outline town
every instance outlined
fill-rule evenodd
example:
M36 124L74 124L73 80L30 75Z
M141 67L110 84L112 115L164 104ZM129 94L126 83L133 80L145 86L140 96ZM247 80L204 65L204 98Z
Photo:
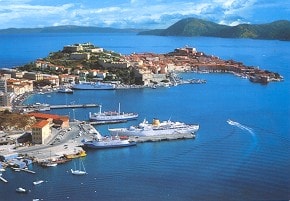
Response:
M204 80L181 81L174 73L179 72L214 73L230 73L254 82L265 84L274 81L282 81L283 77L279 74L251 66L245 66L243 63L231 60L226 61L212 55L207 55L191 47L178 48L171 52L166 54L144 53L133 53L129 55L123 55L97 47L90 43L84 43L64 46L62 51L50 53L48 57L40 59L23 66L10 69L6 68L0 69L0 102L2 123L0 129L0 156L2 161L10 161L10 163L3 163L5 167L11 163L15 164L19 155L25 155L41 164L50 159L62 163L73 158L85 156L84 150L80 147L81 143L80 136L84 135L92 139L97 132L91 124L87 122L70 121L69 117L52 114L39 113L34 111L39 105L34 105L32 110L23 110L23 102L30 94L54 91L64 87L73 88L75 83L87 82L94 83L98 82L111 84L115 90L122 88L157 87L173 86L184 83L205 83ZM138 141L152 141L169 140L163 137L146 139L139 138ZM172 139L194 138L193 134L187 135L175 135ZM18 161L17 167L25 167L26 162ZM86 106L99 106L87 104Z

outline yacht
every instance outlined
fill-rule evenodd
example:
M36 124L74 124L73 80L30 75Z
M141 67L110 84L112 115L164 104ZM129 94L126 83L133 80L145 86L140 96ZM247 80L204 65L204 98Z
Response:
M74 175L84 175L88 173L86 171L83 163L82 160L79 160L79 169L76 168L76 163L74 163L74 169L71 169L71 173Z

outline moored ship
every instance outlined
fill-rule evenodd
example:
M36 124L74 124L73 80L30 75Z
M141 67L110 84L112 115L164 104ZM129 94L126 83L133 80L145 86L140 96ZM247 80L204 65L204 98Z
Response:
M96 82L80 82L80 83L72 85L72 89L83 90L112 90L116 88L116 86L115 85L110 83Z
M153 120L152 124L145 120L137 126L131 126L128 128L113 128L109 129L109 131L111 135L127 136L148 136L165 135L180 134L193 133L197 132L199 128L199 124L193 124L191 125L179 122L175 122L169 121L171 120L161 122L157 119L153 119Z
M120 102L119 104L119 108L118 112L114 111L112 112L102 112L102 107L100 104L99 108L100 108L98 113L89 113L89 117L90 121L116 121L121 120L119 121L126 120L133 120L138 118L138 114L136 113L130 113L120 112Z
M119 136L103 137L100 133L96 131L96 137L91 140L83 140L82 139L83 147L88 148L98 149L115 148L127 147L136 145L136 142L132 142L126 139L127 140L122 140Z

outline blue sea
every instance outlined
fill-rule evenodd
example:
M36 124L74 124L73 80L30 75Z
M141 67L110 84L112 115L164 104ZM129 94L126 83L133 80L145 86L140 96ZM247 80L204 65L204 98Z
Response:
M129 200L135 201L160 200L286 200L290 200L290 82L290 43L285 41L241 39L231 39L204 37L175 37L141 36L133 34L28 34L0 35L0 67L11 67L25 64L45 56L50 52L62 50L62 46L77 43L90 42L97 46L125 54L136 52L145 52L166 53L187 45L195 48L199 51L225 59L232 59L250 65L276 72L284 76L284 81L260 85L230 74L217 73L207 74L183 73L179 75L185 79L199 78L207 80L207 84L191 85L180 85L168 88L103 91L75 91L74 95L57 93L33 95L25 103L33 103L37 102L54 104L77 103L97 103L103 105L103 110L117 110L120 101L122 111L139 113L139 119L128 123L98 126L95 127L104 135L108 134L108 128L135 125L147 118L148 122L154 118L200 124L200 128L195 139L146 143L139 144L135 147L117 149L89 151L84 161L88 175L81 177L72 176L68 171L74 166L72 162L52 168L42 168L36 165L29 167L38 173L34 175L23 172L13 172L9 169L2 175L10 182L6 183L0 182L0 200L31 200L35 198L46 200ZM55 110L51 112L82 120L88 120L88 113L98 110L98 108ZM15 189L20 186L32 190L27 194L16 194ZM46 180L38 186L33 186L32 182L38 179ZM227 124L228 119L235 121L235 125Z

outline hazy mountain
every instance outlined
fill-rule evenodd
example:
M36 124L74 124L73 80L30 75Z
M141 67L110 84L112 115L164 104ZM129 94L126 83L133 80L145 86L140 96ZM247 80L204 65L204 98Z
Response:
M143 31L145 30L137 29L125 29L107 28L95 27L75 26L71 25L67 25L65 26L58 26L39 28L14 28L2 29L0 30L0 34L6 34L25 33L119 33L138 32Z
M213 37L236 38L242 38L265 39L290 40L290 21L284 20L276 21L271 23L263 24L242 24L235 26L229 26L217 24L212 22L194 18L189 18L185 19L182 19L166 29L162 29L145 31L138 33L141 35L149 35L172 36L208 36Z

